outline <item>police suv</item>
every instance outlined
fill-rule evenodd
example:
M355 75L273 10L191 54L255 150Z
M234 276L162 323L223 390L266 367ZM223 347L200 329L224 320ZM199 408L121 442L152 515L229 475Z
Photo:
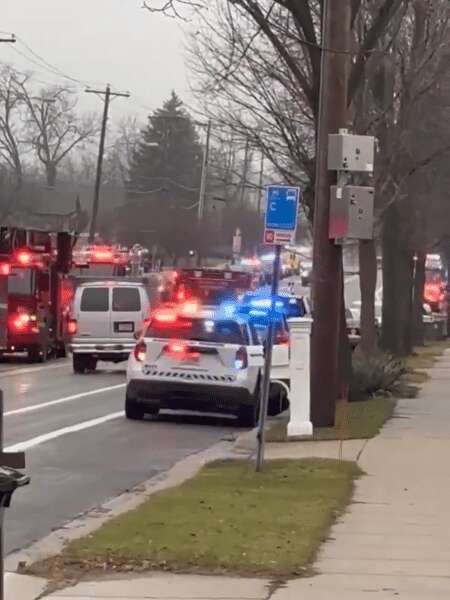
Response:
M157 415L161 409L188 410L211 412L221 412L237 416L241 425L251 427L256 424L259 412L261 373L263 365L263 348L256 330L247 317L237 315L229 316L216 311L201 310L187 306L164 306L153 312L128 361L125 407L126 416L130 419L142 419L145 414Z

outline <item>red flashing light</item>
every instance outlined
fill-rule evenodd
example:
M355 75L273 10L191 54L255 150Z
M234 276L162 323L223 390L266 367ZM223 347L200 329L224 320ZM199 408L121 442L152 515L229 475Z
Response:
M137 343L134 349L134 355L135 359L139 362L144 362L146 355L147 347L144 341L139 341L141 342Z
M16 258L17 262L21 265L26 266L30 265L32 261L32 254L27 250L21 250L16 253Z
M186 293L184 287L181 287L179 291L177 293L177 301L180 302L184 302L186 299Z
M11 272L11 267L9 263L0 263L0 275L8 276Z
M10 323L11 329L17 332L22 332L27 329L30 322L33 318L27 313L16 313L11 316Z
M180 311L183 315L193 315L199 312L199 302L196 300L189 300L191 301L187 301L181 306Z
M114 257L112 252L109 250L95 250L93 254L93 259L96 261L112 261Z
M175 323L177 319L177 315L175 312L166 310L159 310L154 313L153 318L156 322L160 323L169 324Z

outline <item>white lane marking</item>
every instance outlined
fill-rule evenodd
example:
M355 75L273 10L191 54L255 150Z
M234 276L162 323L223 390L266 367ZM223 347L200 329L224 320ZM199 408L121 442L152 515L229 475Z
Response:
M24 368L19 368L2 371L0 369L0 378L3 377L18 375L40 372L45 370L49 370L71 366L69 362L67 362L60 364L62 363L51 365L38 367Z
M124 415L124 411L117 412L69 426L49 432L22 442L17 443L4 449L7 452L21 452L37 446L44 443L58 438L68 434L85 430L125 416Z
M20 408L5 412L3 416L5 417L20 414L36 411L47 407L65 403L82 398L115 390L126 387L126 383L115 385L88 391L46 402Z

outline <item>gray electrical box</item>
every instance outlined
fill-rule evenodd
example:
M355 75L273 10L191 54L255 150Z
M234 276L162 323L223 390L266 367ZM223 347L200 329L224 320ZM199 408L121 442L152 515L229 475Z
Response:
M330 239L340 240L343 239L373 239L374 217L374 187L348 186L338 189L336 185L331 187L330 211L329 234Z
M363 136L341 133L337 134L329 134L328 170L337 171L363 172L372 173L374 166L375 144L375 138L372 136Z

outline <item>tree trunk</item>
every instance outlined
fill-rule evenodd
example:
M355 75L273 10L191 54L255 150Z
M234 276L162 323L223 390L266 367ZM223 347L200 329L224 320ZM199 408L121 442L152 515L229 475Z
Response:
M412 352L411 318L412 309L413 255L406 242L408 238L405 234L405 215L400 215L399 207L394 204L389 209L385 217L382 235L383 257L383 301L382 324L382 345L385 350L397 356L406 356Z
M362 240L359 244L359 276L361 296L361 312L360 317L361 339L359 346L364 355L368 356L376 351L378 342L375 311L375 299L378 269L375 244L373 240Z
M55 186L57 173L57 168L55 163L54 162L50 162L46 164L46 174L47 186L52 188Z
M424 250L420 250L417 254L415 264L413 298L413 315L412 319L413 333L413 346L424 346L424 340L423 309L423 304L425 280L425 273L426 253Z

